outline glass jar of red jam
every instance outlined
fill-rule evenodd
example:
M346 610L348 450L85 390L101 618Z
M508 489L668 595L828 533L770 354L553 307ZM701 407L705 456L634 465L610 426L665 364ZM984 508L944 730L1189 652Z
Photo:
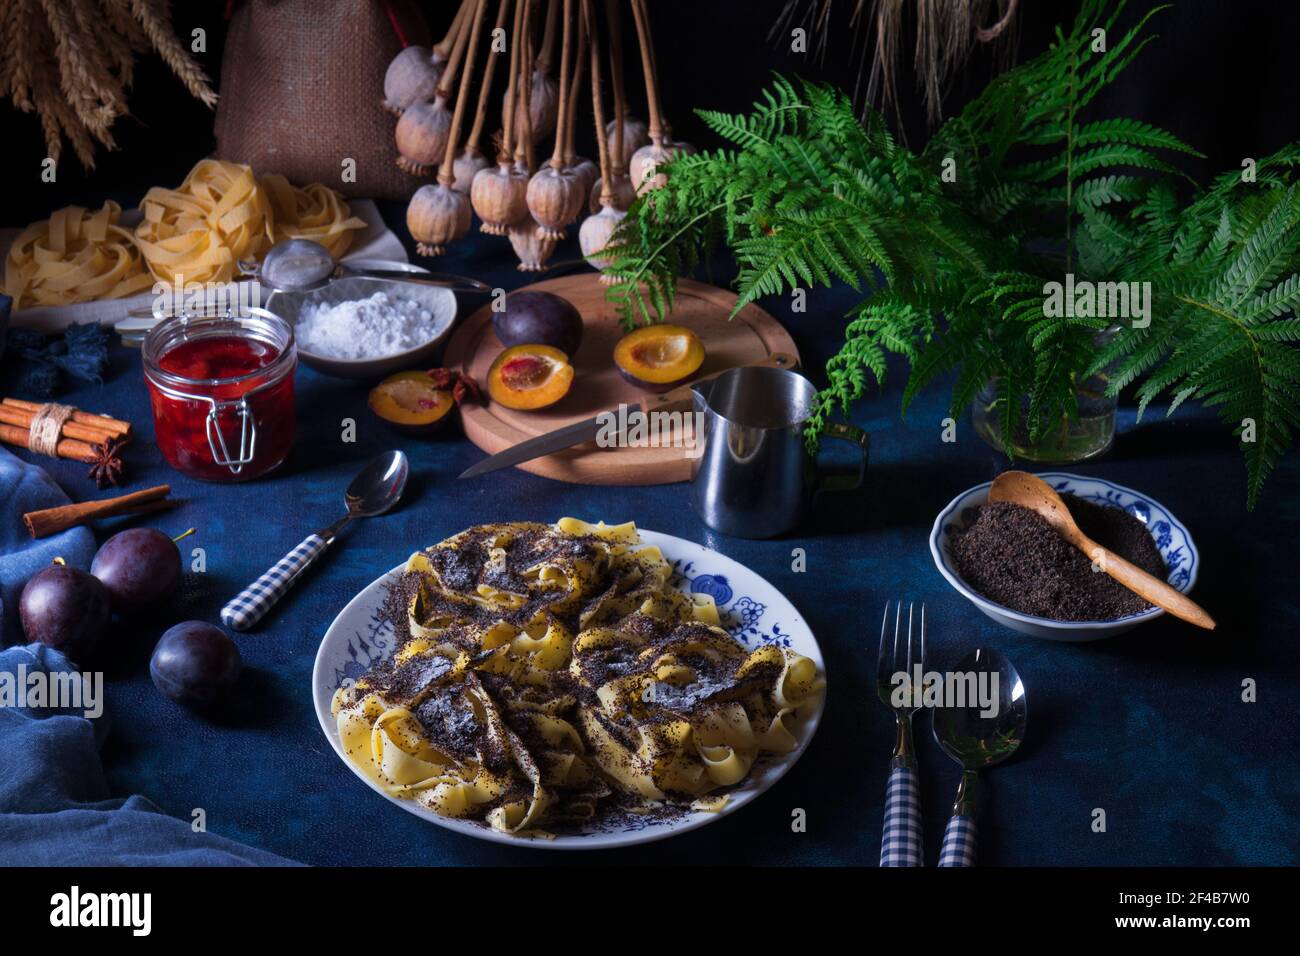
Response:
M199 479L221 482L245 481L264 475L285 461L293 441L295 428L294 379L297 357L292 328L284 319L261 308L249 308L239 315L207 316L178 315L163 320L150 331L143 343L144 372L150 394L157 444L171 467Z

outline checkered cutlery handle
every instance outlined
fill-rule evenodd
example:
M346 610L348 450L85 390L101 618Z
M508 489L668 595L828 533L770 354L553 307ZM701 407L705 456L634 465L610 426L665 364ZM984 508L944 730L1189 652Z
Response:
M977 832L974 817L956 814L950 817L946 827L938 865L942 867L970 867L975 865L975 859L977 843Z
M221 611L221 621L233 630L245 630L257 623L292 586L298 578L328 546L328 541L319 535L313 533L228 603Z
M923 865L922 831L918 781L915 769L905 766L894 766L889 776L886 801L880 860L880 867L919 867Z

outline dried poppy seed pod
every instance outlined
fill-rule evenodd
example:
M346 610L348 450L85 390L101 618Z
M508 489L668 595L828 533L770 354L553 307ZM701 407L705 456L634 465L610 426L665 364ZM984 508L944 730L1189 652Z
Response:
M524 142L527 123L531 123L532 141L535 145L546 139L555 129L558 116L558 82L542 70L535 68L532 73L528 115L527 120L522 107L524 92L524 78L521 74L517 83L517 102L520 106L516 110L514 133L514 142Z
M576 220L582 209L583 194L579 180L572 172L552 165L546 165L529 180L526 193L527 208L539 224L541 237L553 240L563 238L565 227Z
M634 153L629 163L628 169L634 188L639 191L641 185L648 173L660 164L671 160L671 154L661 141L640 147Z
M599 168L592 160L580 157L566 157L565 168L575 176L579 181L581 193L585 195L590 191L593 185L599 178Z
M408 46L397 54L387 68L384 80L384 108L398 116L414 103L433 99L441 73L440 68L433 63L429 49L421 46Z
M528 272L544 271L546 263L553 254L556 243L554 239L543 237L541 227L531 214L526 214L520 221L510 226L507 233L512 246L520 261L517 268L521 271Z
M407 226L412 236L417 242L417 252L423 256L436 256L444 253L447 245L463 237L469 230L471 219L471 209L469 199L447 184L441 183L421 186L413 196L407 210Z
M614 231L626 215L624 211L607 204L602 206L599 212L585 219L579 231L579 241L582 252L589 264L602 272L600 281L604 284L610 284L616 280L604 271L612 264L612 260L601 255L605 250Z
M696 153L697 149L688 143L668 140L664 140L639 148L633 156L629 168L631 179L638 195L653 189L661 188L667 182L665 174L657 172L659 167L670 162L679 157Z
M465 195L469 195L472 187L473 180L479 171L487 168L489 163L482 153L471 146L467 145L454 162L454 177L453 188Z
M511 161L505 161L494 167L485 168L475 175L472 183L470 195L473 210L482 221L481 232L491 235L506 235L510 226L528 215L526 196L528 181L527 175L517 169Z
M633 115L629 114L624 117L623 126L623 156L616 155L616 120L611 119L606 125L607 145L611 163L615 166L627 168L636 151L650 143L646 123Z
M417 102L406 109L398 122L395 137L398 150L400 154L396 161L399 167L412 175L425 176L442 160L446 148L452 118L444 97L438 97L433 103Z
M636 191L629 176L626 172L616 171L611 176L612 203L618 210L627 211L636 197ZM603 178L597 178L590 191L589 208L593 214L599 212L602 204Z

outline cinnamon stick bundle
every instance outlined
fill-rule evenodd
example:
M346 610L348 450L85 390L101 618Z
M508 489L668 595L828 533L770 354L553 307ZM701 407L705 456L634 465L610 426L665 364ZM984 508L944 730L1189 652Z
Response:
M120 430L97 424L86 424L74 414L61 428L61 435L93 444L101 444L109 438L122 437L123 433ZM0 404L0 423L21 428L25 430L30 429L35 413L6 401ZM82 413L82 419L89 419L99 417Z
M93 463L98 457L91 443L75 439L67 438L59 441L57 445L57 457ZM0 424L0 442L17 446L28 447L29 428L4 424Z
M130 438L133 426L128 422L116 419L109 416L86 412L78 410L73 413L71 421L110 433L115 437ZM39 411L40 403L9 397L0 400L0 406L9 406L29 412Z
M93 463L101 457L96 447L106 448L111 439L123 444L132 436L130 423L106 416L94 414L64 406L38 403L7 397L0 401L0 442L31 448L36 451L53 456ZM60 413L54 422L47 421L48 431L41 434L42 419L51 412ZM41 435L41 442L34 438Z

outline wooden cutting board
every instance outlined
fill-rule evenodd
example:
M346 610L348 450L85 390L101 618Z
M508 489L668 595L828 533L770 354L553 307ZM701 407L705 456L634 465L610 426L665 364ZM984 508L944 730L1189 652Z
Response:
M514 411L489 400L483 405L467 404L460 410L465 432L471 441L490 455L525 440L591 417L622 402L635 406L646 393L623 379L612 362L614 346L625 333L596 273L585 273L541 281L525 288L559 295L573 304L584 318L584 336L574 361L576 376L569 394L552 406L536 411ZM775 352L798 354L790 335L769 313L750 303L732 321L726 319L737 299L731 292L699 282L682 279L670 322L691 328L703 341L707 354L700 376L759 360ZM601 448L592 442L516 466L534 474L577 483L613 485L647 485L689 480L691 467L684 448L662 447ZM470 376L481 385L485 384L489 367L504 347L493 332L490 305L483 306L457 328L447 346L444 364Z

